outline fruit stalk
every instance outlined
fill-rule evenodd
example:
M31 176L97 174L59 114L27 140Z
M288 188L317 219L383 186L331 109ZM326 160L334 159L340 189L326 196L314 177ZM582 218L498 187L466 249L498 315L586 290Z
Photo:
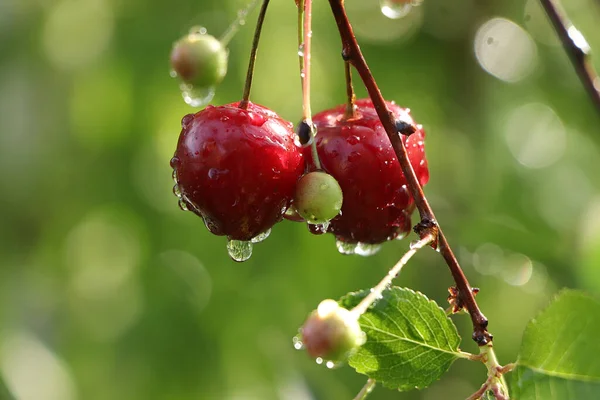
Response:
M364 313L378 298L381 298L383 291L389 288L394 278L399 274L401 270L418 250L431 243L435 238L432 234L428 234L420 240L411 244L409 251L404 254L404 255L388 273L375 287L371 289L370 293L355 307L350 311L358 317Z
M355 116L356 112L356 107L355 103L356 99L352 81L352 75L351 66L348 61L344 61L345 78L346 84L347 98L347 102L345 116L346 119L349 119Z
M583 36L568 19L560 7L557 0L539 0L552 24L562 44L565 51L568 55L579 78L584 87L587 91L596 109L600 114L600 78L595 70L590 58L590 48Z
M366 383L361 390L354 399L355 400L365 400L374 388L376 384L375 380L371 378L369 378Z
M254 0L244 9L239 11L236 19L227 29L219 39L223 47L227 46L231 40L239 30L241 26L245 24L245 20L248 14L253 11L258 4L258 0Z
M263 0L263 2L260 10L254 35L251 52L249 63L243 95L242 99L239 104L239 109L247 109L248 105L254 71L254 67L263 24L267 9L269 4L269 0Z
M409 161L406 149L396 128L393 115L387 107L383 97L363 56L346 13L343 0L329 0L331 9L337 24L342 43L342 57L355 67L361 78L372 100L377 113L388 136L407 181L408 187L419 211L421 219L421 224L427 224L437 229L437 248L445 260L450 270L459 292L459 300L469 313L472 321L473 329L473 340L481 346L491 342L492 336L487 330L488 320L479 309L470 285L442 231L437 225L435 215L424 194L417 177Z
M311 58L312 19L312 0L299 0L298 5L299 14L298 21L299 55L300 61L300 72L302 88L303 105L303 120L311 130L311 136L314 136L310 98ZM316 170L321 170L321 165L314 140L311 144L311 152L314 166Z

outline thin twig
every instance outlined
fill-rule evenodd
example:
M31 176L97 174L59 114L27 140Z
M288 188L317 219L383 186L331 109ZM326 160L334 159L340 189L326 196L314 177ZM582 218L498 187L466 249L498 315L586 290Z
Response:
M263 2L260 10L254 35L251 52L244 90L242 99L239 104L238 107L242 109L247 109L254 71L254 67L263 24L267 9L269 4L269 0L263 0Z
M369 378L366 383L361 390L354 399L355 400L362 400L366 399L369 394L371 393L374 388L377 382L373 379Z
M381 93L362 54L345 11L343 0L329 0L338 28L342 41L342 57L354 66L361 77L373 102L375 109L390 140L401 167L403 173L407 180L409 189L419 211L422 223L426 223L435 226L437 225L435 216L424 194L417 177L411 165L404 145L397 131L393 114L389 110ZM487 330L488 321L479 309L472 292L471 287L448 243L441 229L438 228L438 249L448 265L459 292L459 300L469 312L473 326L473 339L481 346L487 344L492 340L492 336Z
M570 21L560 6L557 0L539 0L549 18L562 43L564 49L569 56L574 67L584 87L588 93L598 112L600 113L600 79L590 59L590 47L582 34Z
M379 298L381 298L383 291L389 287L393 279L397 277L403 267L412 257L419 250L430 243L436 238L432 235L427 235L422 239L411 244L410 249L404 255L380 282L375 287L371 289L369 294L355 307L351 311L357 318L361 315Z

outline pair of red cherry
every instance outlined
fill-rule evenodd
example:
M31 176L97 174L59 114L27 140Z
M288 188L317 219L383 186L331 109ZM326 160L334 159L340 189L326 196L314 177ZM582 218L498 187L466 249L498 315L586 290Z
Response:
M275 112L250 102L245 110L237 103L221 106L210 106L197 113L183 118L181 135L171 164L183 206L203 218L208 228L213 234L226 236L234 241L250 241L267 232L291 210L300 178L313 168L309 149L297 146L292 123L283 120ZM410 216L415 206L407 189L405 180L390 143L370 100L357 100L354 116L348 118L342 105L315 115L313 121L317 129L316 146L322 169L336 179L343 193L341 212L323 229L334 234L341 250L361 246L381 243L407 234L411 227ZM416 131L409 136L401 135L412 165L422 186L428 181L429 174L424 153L424 133L419 124ZM415 126L409 112L393 103L387 103L400 125ZM319 229L312 229L313 233L319 233Z

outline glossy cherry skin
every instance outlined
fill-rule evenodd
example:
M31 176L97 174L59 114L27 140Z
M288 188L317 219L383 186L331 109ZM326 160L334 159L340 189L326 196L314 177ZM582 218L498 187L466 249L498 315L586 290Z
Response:
M249 240L270 228L281 219L292 200L296 183L304 171L304 156L295 144L293 126L265 107L249 103L247 109L240 109L236 103L216 107L211 105L196 114L183 117L182 128L175 154L171 161L182 197L188 208L203 218L207 227L213 234L222 235L235 240Z
M401 236L405 236L411 229L410 215L414 209L414 202L408 191L406 179L396 158L393 148L370 99L357 100L356 118L347 119L344 117L346 106L342 105L315 115L313 121L317 127L316 142L319 156L323 169L337 179L343 191L344 200L340 215L331 221L328 230L342 242L376 244ZM420 125L416 125L418 130L409 136L401 135L407 150L409 158L421 185L428 183L429 174L424 152L424 131ZM415 124L408 110L400 107L394 103L388 102L388 106L396 118L407 123Z

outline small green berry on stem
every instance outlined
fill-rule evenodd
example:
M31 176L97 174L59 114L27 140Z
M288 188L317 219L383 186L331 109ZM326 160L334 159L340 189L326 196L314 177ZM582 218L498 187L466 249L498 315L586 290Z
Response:
M322 171L315 171L304 175L298 182L296 187L294 199L294 206L297 211L308 223L315 224L320 224L325 223L336 217L339 213L341 209L343 201L343 194L340 185L334 177Z
M364 344L366 337L359 325L357 315L342 307L334 300L328 299L322 301L316 310L311 313L301 329L302 342L309 355L314 358L320 358L336 362L344 361L348 355L355 349Z
M170 59L172 69L183 82L190 84L196 87L211 87L220 83L224 78L227 72L228 52L218 39L211 35L207 34L204 28L195 29L175 43L171 52Z

